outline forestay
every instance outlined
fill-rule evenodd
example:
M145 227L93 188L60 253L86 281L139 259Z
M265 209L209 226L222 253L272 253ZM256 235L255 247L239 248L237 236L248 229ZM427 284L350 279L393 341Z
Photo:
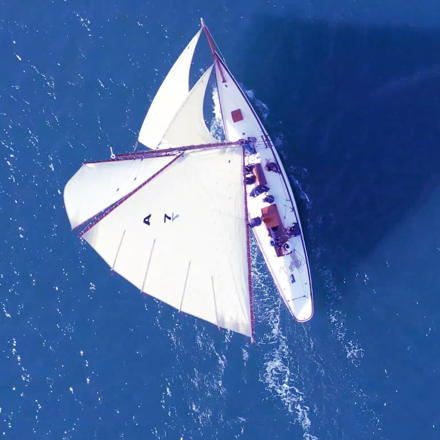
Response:
M107 161L92 163L85 163L68 182L64 191L64 201L67 213L72 229L76 228L128 194L148 178L156 173L173 159L169 157L159 157L154 160L139 160Z
M140 131L138 138L139 142L148 147L153 148L157 148L165 132L176 113L187 97L189 92L189 76L190 68L194 53L201 31L200 29L192 39L176 61L163 82L151 104Z
M196 150L179 157L169 166L136 191L86 232L83 237L103 258L110 267L144 292L157 298L180 310L220 326L251 337L249 270L247 255L247 226L245 216L242 165L242 148L229 147L210 150ZM156 162L159 158L149 158L144 161Z

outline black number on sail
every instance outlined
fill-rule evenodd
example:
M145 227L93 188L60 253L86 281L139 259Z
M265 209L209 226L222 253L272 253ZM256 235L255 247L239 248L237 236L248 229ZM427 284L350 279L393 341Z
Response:
M174 214L174 211L170 216L165 213L164 216L164 222L165 224L167 220L171 220L173 223L179 216L179 214Z
M150 224L151 214L147 215L143 220L143 223L149 226Z

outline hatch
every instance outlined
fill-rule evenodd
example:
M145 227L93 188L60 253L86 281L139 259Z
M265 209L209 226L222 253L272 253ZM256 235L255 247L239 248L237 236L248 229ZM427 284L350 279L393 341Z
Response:
M272 204L272 205L265 207L262 208L262 219L268 229L273 229L278 227L282 225L282 224L276 204Z
M234 123L238 122L242 120L243 120L243 116L241 111L240 109L236 109L231 112L232 119Z
M255 163L252 169L254 175L255 175L257 183L260 185L266 185L267 183L263 170L263 169L260 163Z

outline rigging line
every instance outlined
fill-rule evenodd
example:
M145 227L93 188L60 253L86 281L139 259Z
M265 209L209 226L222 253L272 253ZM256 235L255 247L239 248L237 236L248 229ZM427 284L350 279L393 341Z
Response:
M142 287L140 290L141 293L143 293L148 273L152 258L154 247L155 247L156 239L154 239L152 245L150 252L149 258L147 263L146 270L144 276Z
M215 41L213 37L205 23L203 18L201 18L201 23L202 29L203 29L208 41L208 43L213 54L213 56L219 56L219 54L223 61L225 61L225 59L219 47Z
M163 149L125 153L120 154L116 155L115 159L111 159L95 161L84 162L84 164L93 164L111 162L115 162L127 160L136 160L148 158L162 157L169 156L173 156L181 152L193 150L213 149L223 147L227 148L232 147L238 147L243 144L244 140L240 140L236 141L228 142L223 142L208 144L193 145Z
M183 290L181 299L179 308L179 312L181 312L183 304L184 297L186 290L189 274L191 264L191 260L189 260L186 275Z
M136 142L134 146L133 152L136 152L137 148L139 144L139 142L137 139Z
M237 140L239 141L225 142L221 142L206 144L184 146L153 150L148 151L144 151L133 153L123 153L117 155L115 161L121 160L125 160L143 158L158 157L165 156L169 155L169 152L173 154L190 150L209 149L213 148L240 146L246 141L243 140ZM95 162L85 162L88 163L97 163ZM105 161L98 161L101 162L107 162Z
M212 274L211 277L211 284L212 288L213 298L215 313L216 321L218 329L220 329L220 327L218 319L217 307L216 300L214 284L214 280Z
M107 216L115 209L119 206L138 191L148 183L160 174L165 170L183 155L183 152L172 159L172 160L165 165L136 188L113 204L106 208L96 215L94 217L84 230L81 231L78 235L80 238L92 228ZM76 229L83 225L84 225L85 221L82 224L77 226Z
M119 245L117 249L117 250L112 267L111 266L111 271L115 271L114 270L116 263L121 247L126 231L125 228L124 230L121 237Z
M265 135L264 134L262 135L261 136L265 146L265 148L268 148L269 147L268 142Z
M203 18L201 18L201 22L202 28L207 38L209 46L213 56L214 62L214 64L217 64L217 68L218 68L222 78L222 83L225 83L226 81L223 71L221 67L221 61L222 61L216 49L214 41L209 31L209 30L204 22ZM217 83L217 87L218 89L218 85Z

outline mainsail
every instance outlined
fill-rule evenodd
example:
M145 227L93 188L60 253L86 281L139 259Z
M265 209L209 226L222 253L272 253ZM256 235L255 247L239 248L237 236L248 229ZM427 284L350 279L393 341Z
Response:
M243 165L242 147L225 147L211 150L196 150L173 158L173 163L163 168L165 158L169 162L171 158L153 157L133 161L157 163L149 169L147 175L151 175L152 169L163 169L146 183L140 182L137 188L129 193L119 205L90 226L82 236L103 258L111 268L144 292L159 299L180 310L208 321L218 326L251 336L252 332L250 302L249 270L247 254L247 226L244 206ZM121 176L126 172L126 181L133 177L126 160L110 162ZM97 176L102 176L109 163L97 163L93 168ZM79 201L76 197L71 201L68 195L65 202L71 206L67 213L74 212ZM72 187L67 194L77 194L73 186L82 185L78 179L68 184Z
M189 72L195 49L200 36L201 30L199 30L192 39L176 61L163 82L152 102L141 128L138 138L139 142L148 147L153 148L157 148L164 134L175 115L189 94Z

